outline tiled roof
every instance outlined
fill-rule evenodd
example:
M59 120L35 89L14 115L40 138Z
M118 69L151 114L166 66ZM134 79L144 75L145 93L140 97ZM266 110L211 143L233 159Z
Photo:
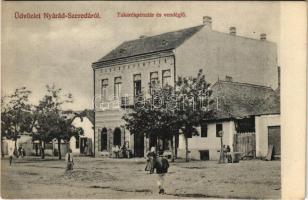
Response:
M72 120L76 118L77 117L87 117L93 125L94 123L94 111L89 109L86 109L82 111L77 111L67 110L62 112L62 115L66 116L67 119L72 119Z
M111 60L127 57L155 52L172 49L174 49L181 45L185 40L189 38L201 29L204 26L202 25L194 27L188 28L176 31L164 33L159 35L151 36L146 37L134 40L124 42L106 55L102 58L97 61L98 62L106 61Z
M240 118L255 115L278 114L280 113L280 95L270 87L263 86L251 84L234 82L228 81L217 81L212 87L213 92L212 97L214 99L214 103L212 104L212 108L214 111L216 119L231 118L229 117Z

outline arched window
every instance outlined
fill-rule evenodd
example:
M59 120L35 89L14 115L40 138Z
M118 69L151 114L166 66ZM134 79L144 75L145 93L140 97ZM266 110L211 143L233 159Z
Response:
M113 145L116 145L121 146L121 129L117 127L116 129L115 127L113 141Z
M101 151L107 150L107 129L105 128L103 128L101 132Z
M167 85L171 85L171 74L170 70L163 70L162 75L162 84L163 86Z

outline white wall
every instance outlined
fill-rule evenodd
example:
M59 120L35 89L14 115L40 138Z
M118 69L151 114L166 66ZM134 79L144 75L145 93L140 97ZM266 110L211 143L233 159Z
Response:
M77 128L82 128L84 132L85 133L81 136L79 137L84 137L91 138L92 140L92 152L94 152L94 133L93 126L92 122L86 117L83 117L83 118L82 122L81 119L78 117L76 117L71 124ZM76 149L76 138L74 137L73 136L70 140L70 148L71 148L73 153L80 153L80 148Z
M256 144L256 156L259 157L264 157L267 155L268 147L268 126L280 126L280 115L265 115L261 116L256 116L255 120Z
M209 154L210 160L218 160L219 158L219 154L218 150L220 150L220 137L216 137L216 123L209 123L208 126L208 133L207 137L201 137L201 130L200 126L198 129L199 133L199 136L192 136L194 137L188 139L188 145L190 152L191 150L190 156L191 158L199 160L200 159L200 155L199 150L209 150ZM223 124L223 130L224 134L223 139L223 144L225 145L229 145L231 149L232 152L233 148L233 134L235 134L235 130L234 123L233 121L230 121L226 122L217 122L218 125L219 123ZM180 135L179 139L178 156L181 157L185 157L185 139L183 135Z
M73 154L79 154L80 152L80 148L76 148L76 139L75 136L71 137L69 144L70 142L70 149L71 149Z

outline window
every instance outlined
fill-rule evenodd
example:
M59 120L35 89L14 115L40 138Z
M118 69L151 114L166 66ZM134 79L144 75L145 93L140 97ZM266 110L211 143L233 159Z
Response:
M134 97L136 97L140 95L141 93L141 74L137 74L135 75L134 76Z
M122 85L121 77L115 77L114 82L114 99L119 99L121 95L121 83Z
M75 137L76 141L76 149L80 148L79 147L79 141L80 143L79 138L79 136L77 136Z
M223 127L222 124L216 124L216 137L220 137L220 133L218 132L223 131Z
M208 135L207 131L208 132L207 124L203 123L201 125L201 137L207 137L207 133Z
M108 83L108 79L103 79L101 82L101 98L102 100L106 100L107 98L107 91Z
M162 84L163 86L167 85L171 85L171 74L170 70L163 70L162 73Z
M150 75L150 94L152 94L152 88L154 88L158 82L158 72L151 72Z

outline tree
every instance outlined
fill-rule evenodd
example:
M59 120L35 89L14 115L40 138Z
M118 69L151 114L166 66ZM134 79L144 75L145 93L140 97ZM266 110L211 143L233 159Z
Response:
M78 134L83 134L83 130L79 128L75 128L72 124L72 119L67 119L62 113L62 105L65 103L72 103L72 94L62 94L62 88L56 88L55 85L50 86L46 85L47 93L39 103L36 109L37 123L36 125L37 133L33 135L33 139L37 139L41 141L43 146L42 151L42 158L44 158L44 144L49 142L53 140L53 139L57 139L58 143L58 153L59 159L62 159L61 150L61 142L62 140L66 142L73 136L80 135Z
M185 140L186 162L189 162L188 155L189 150L188 145L188 138L193 135L197 135L199 134L196 127L199 126L203 119L211 116L211 112L209 108L212 101L210 98L212 92L210 89L210 84L205 80L205 76L202 70L199 70L197 77L193 78L194 77L178 77L176 84L176 89L175 91L178 103L179 109L175 109L175 114L181 127L181 132L184 136Z
M156 83L156 87L151 86L150 90L151 92L151 97L147 99L141 97L142 101L138 101L134 106L133 110L126 114L123 118L126 122L126 126L133 134L143 134L155 136L159 138L171 140L172 156L174 159L174 150L172 138L178 134L180 129L184 135L186 144L186 161L188 161L188 137L193 134L194 135L198 134L197 129L196 128L205 117L209 117L211 113L209 109L209 106L212 102L210 98L212 92L209 88L210 84L207 83L201 69L195 78L187 78L179 77L175 88L168 85L160 87Z
M17 148L17 139L20 138L20 133L27 132L31 131L31 125L33 125L32 121L31 112L31 106L29 102L29 98L31 91L26 89L26 87L22 87L15 90L13 94L7 97L8 102L6 103L4 102L4 98L2 98L1 121L1 133L2 131L1 137L5 137L11 139L15 142L15 152Z

